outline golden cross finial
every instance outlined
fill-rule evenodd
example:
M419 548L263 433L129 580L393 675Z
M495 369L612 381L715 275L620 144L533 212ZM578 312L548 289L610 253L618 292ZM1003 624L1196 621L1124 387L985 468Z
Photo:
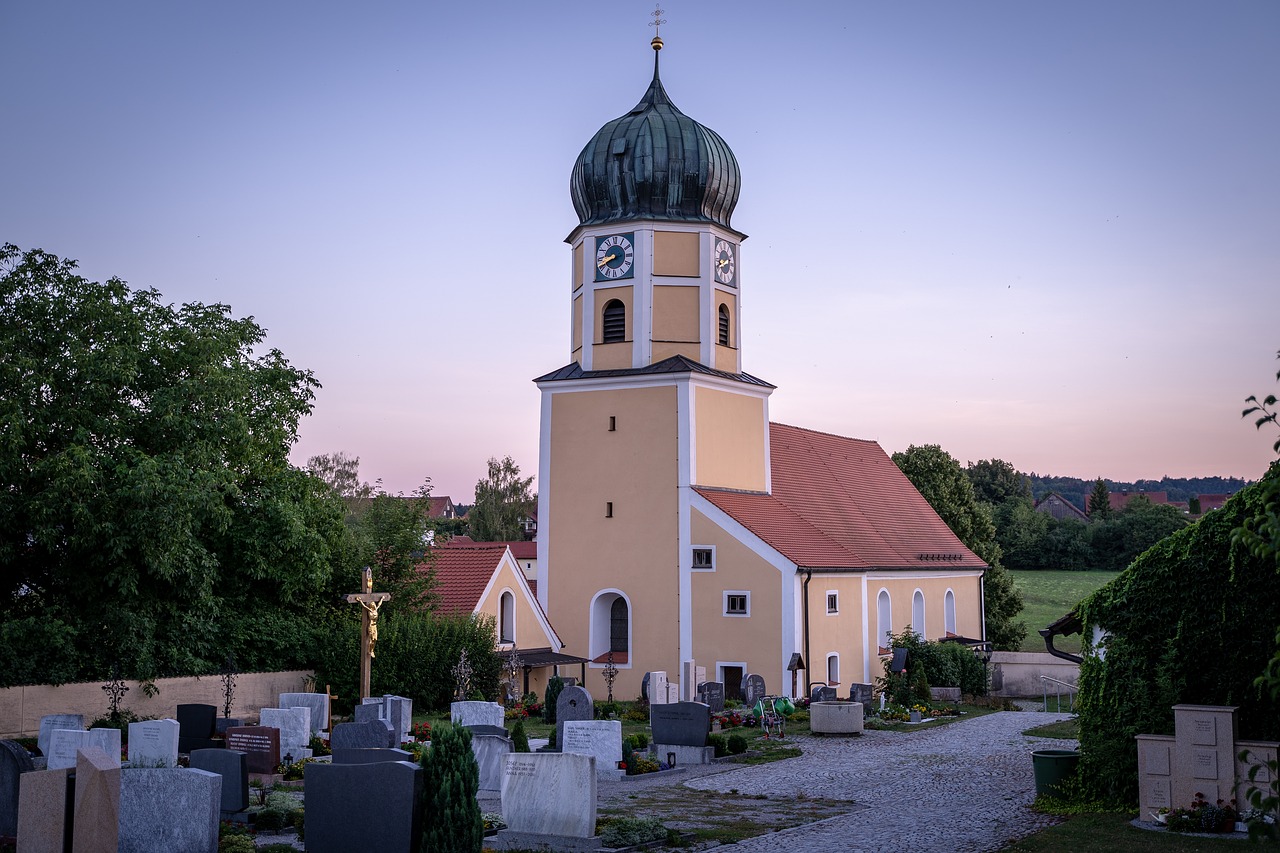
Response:
M660 16L665 12L660 7L660 3L655 3L655 10L650 14L654 19L650 24L655 30L655 35L651 42L651 45L655 51L662 50L663 42L659 34L661 25L668 22Z

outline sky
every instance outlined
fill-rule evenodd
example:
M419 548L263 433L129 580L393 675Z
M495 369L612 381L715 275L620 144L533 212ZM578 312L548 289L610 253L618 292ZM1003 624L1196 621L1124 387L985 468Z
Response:
M937 443L963 463L998 457L1029 473L1118 479L1263 474L1275 439L1240 417L1246 395L1276 392L1280 291L1280 5L1271 0L1031 3L1020 0L765 3L754 0L664 0L661 76L675 105L725 138L742 166L742 193L732 223L748 235L739 257L743 369L774 384L772 420L880 442L887 452ZM360 457L362 478L408 494L430 476L435 493L468 503L490 457L512 456L526 474L536 474L540 396L530 379L569 363L570 168L597 128L633 107L651 80L652 4L637 0L457 3L266 0L80 2L0 0L0 240L78 260L82 275L160 290L168 302L224 303L268 329L268 342L323 383L291 458L341 451Z

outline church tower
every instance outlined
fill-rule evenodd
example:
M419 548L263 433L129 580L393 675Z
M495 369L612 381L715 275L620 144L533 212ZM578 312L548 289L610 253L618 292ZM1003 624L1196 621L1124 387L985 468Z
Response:
M593 660L587 686L598 693L599 671L610 655L620 671L613 693L620 698L635 698L645 670L679 671L680 661L693 658L692 574L710 569L709 556L691 540L689 507L693 489L700 486L763 493L769 491L768 398L774 386L742 372L741 317L743 274L740 252L745 236L730 223L740 190L740 171L732 151L718 134L682 113L669 98L658 73L662 40L654 38L654 77L637 105L606 124L586 143L574 166L569 187L579 223L565 240L571 247L569 364L536 380L542 396L539 486L538 598L566 644L565 652Z

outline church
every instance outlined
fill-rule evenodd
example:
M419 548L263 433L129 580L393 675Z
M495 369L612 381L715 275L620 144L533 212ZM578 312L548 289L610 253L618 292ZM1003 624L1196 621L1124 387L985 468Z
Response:
M634 109L602 126L579 154L571 175L571 196L579 221L570 234L569 362L535 380L541 394L536 598L570 654L588 659L585 686L599 699L606 693L602 670L611 662L618 670L612 693L620 700L640 696L643 673L664 669L675 682L683 662L694 661L735 696L746 673L760 673L772 694L796 695L812 684L827 683L846 696L850 685L879 677L889 634L909 627L930 640L954 635L984 640L983 583L985 564L956 538L878 444L771 422L768 404L776 386L743 370L743 308L751 283L742 247L748 237L730 223L741 187L740 165L720 135L681 112L670 99L658 74L662 40L655 37L653 79Z

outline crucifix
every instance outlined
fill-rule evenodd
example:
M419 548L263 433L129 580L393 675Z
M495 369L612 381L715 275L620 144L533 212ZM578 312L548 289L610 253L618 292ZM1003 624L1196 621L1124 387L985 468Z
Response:
M349 603L358 603L362 608L362 625L360 659L360 691L359 698L370 696L371 662L375 654L375 647L378 637L377 621L379 608L392 597L389 593L373 593L372 568L366 567L363 572L362 593L346 595L345 600Z

